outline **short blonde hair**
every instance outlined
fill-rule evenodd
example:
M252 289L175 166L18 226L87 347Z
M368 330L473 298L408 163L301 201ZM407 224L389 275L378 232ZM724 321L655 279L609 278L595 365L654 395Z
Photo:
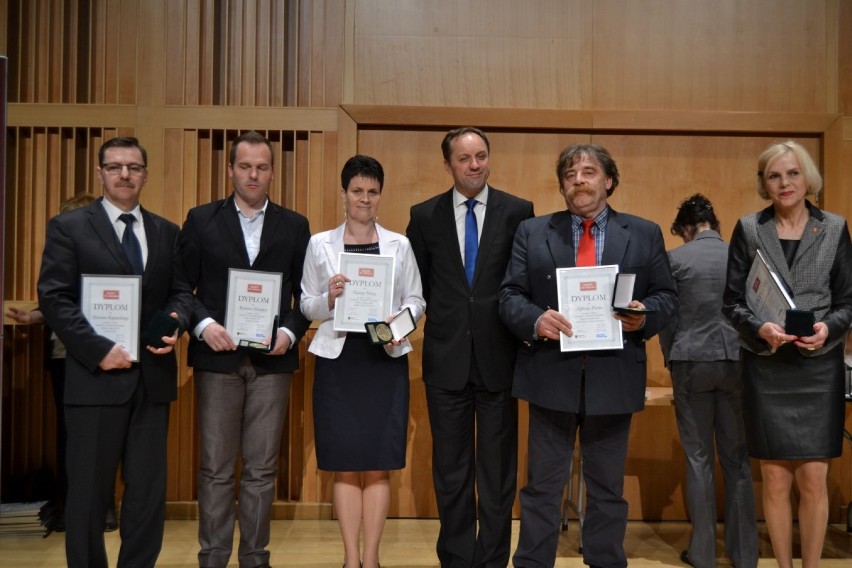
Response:
M823 183L822 177L815 163L805 148L800 144L792 140L780 142L775 142L769 145L760 155L758 159L758 168L757 191L759 196L764 199L770 199L765 186L764 172L778 159L787 153L791 153L796 157L807 184L806 194L817 196L822 189Z

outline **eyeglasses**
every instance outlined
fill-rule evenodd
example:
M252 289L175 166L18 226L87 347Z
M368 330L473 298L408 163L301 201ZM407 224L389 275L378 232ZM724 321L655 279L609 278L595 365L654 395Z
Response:
M120 175L125 167L127 168L129 174L133 176L138 176L143 174L146 170L146 166L138 163L123 164L117 163L109 163L101 166L101 169L109 175Z

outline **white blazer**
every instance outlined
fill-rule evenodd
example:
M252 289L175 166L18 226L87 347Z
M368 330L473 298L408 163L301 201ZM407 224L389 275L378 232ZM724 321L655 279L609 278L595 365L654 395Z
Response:
M339 253L344 251L344 224L332 230L319 233L311 237L307 250L304 264L300 307L303 315L310 320L322 322L307 351L319 356L332 359L340 356L347 333L333 330L334 309L328 309L328 280L337 272ZM409 307L415 321L419 320L425 311L425 307L419 270L408 239L403 235L388 230L376 224L380 254L394 256L395 278L393 297L393 314ZM398 357L413 350L410 343L406 341L397 346L386 344L385 349L390 356Z

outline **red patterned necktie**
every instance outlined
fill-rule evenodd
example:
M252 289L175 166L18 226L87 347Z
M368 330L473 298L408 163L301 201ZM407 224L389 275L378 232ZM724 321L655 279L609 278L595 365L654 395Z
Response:
M594 219L583 219L583 232L580 238L576 263L577 267L584 266L594 266L597 264L596 259L596 253L595 238L591 230L594 223Z

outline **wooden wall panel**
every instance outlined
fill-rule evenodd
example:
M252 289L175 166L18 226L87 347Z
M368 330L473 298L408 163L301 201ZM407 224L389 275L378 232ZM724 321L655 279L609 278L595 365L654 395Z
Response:
M826 11L824 2L756 0L724 0L716 2L682 2L675 0L624 3L615 0L594 3L594 60L595 78L594 103L596 108L746 110L789 112L822 112L826 109Z
M591 107L592 77L593 2L589 0L540 0L533 5L523 6L509 0L473 0L387 3L380 0L356 0L355 7L354 103L402 105L531 108L587 108Z
M845 1L839 2L838 25L839 32L837 49L838 59L838 86L839 112L845 116L852 116L852 30L852 3Z
M387 4L379 0L357 0L355 11L354 102L368 104L584 109L752 110L786 112L819 112L835 110L828 107L827 30L827 11L825 2L730 0L718 2L684 2L676 0L625 3L618 0L549 0L526 8L508 0Z

